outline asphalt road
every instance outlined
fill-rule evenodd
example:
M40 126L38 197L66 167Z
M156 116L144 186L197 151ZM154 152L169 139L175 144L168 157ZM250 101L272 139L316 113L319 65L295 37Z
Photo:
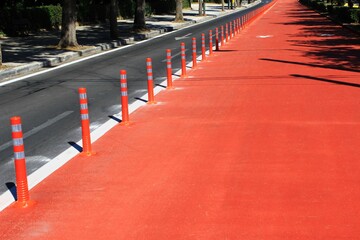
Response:
M119 69L127 69L129 104L147 92L146 69L145 59L148 57L152 58L155 84L160 84L166 77L165 49L171 49L173 55L172 64L174 72L180 68L180 42L185 42L187 49L187 62L191 61L191 38L196 36L198 56L201 54L201 33L207 33L211 29L215 35L215 28L220 26L266 4L262 3L252 8L187 28L104 55L61 68L0 87L0 194L7 190L10 183L15 182L11 136L9 120L12 116L21 116L23 123L24 141L28 175L61 153L70 146L69 142L77 142L81 137L79 109L78 87L87 87L92 131L108 120L111 115L117 114L121 111L120 104L120 94Z

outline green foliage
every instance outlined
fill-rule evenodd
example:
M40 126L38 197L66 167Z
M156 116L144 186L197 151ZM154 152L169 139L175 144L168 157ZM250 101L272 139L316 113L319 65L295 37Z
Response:
M350 14L351 22L356 23L360 23L360 9L349 9Z
M25 18L31 20L31 24L32 30L47 29L47 30L58 29L61 24L62 18L62 7L59 5L53 6L55 5L51 5L47 6L43 6L30 8L25 9L23 14Z
M359 21L359 15L358 15L360 10L356 9L351 9L347 7L339 6L334 6L332 12L332 13L336 18L342 22L347 23L358 23Z
M334 6L332 5L327 5L327 10L329 14L333 14L333 12Z
M46 30L58 29L61 24L62 18L62 9L60 5L51 5L47 6L31 7L23 8L19 7L13 8L2 8L2 14L0 14L0 30L1 30L10 35L21 35L26 34L31 31L37 31L40 29L48 29Z
M150 1L149 3L154 12L154 13L159 14L172 13L174 12L176 7L176 3L175 0L152 0L154 1Z
M354 9L349 7L343 6L344 4L344 0L337 0L336 2L337 6L326 3L320 0L300 0L301 3L319 11L323 12L327 12L332 16L341 22L346 23L359 23L360 21L360 9Z
M124 18L132 18L134 16L135 12L135 1L131 0L123 0L119 3L120 9L120 16Z
M337 0L336 3L337 1L337 6L344 6L345 4L345 0Z

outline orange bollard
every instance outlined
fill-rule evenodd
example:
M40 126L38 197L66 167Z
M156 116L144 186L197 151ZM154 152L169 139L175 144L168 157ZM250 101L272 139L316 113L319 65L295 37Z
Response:
M229 41L228 36L229 38L228 33L228 23L226 23L225 30L226 39L225 37L226 42L228 42Z
M186 77L186 59L185 48L185 44L183 41L181 44L181 64L182 70L181 77Z
M88 103L86 89L84 88L78 88L80 103L81 126L82 130L82 138L83 148L81 154L81 155L86 156L90 156L95 154L92 150L91 144L90 131L90 124L88 107Z
M121 92L121 96L122 112L122 120L121 125L128 125L130 124L129 120L128 101L127 82L126 70L120 70L120 79L121 89L120 87Z
M201 34L202 40L202 61L206 59L206 53L205 50L206 52L205 41L205 34L203 33Z
M234 20L234 37L237 33L237 29L236 20Z
M209 55L212 55L213 51L213 45L212 38L213 38L212 34L212 30L209 30Z
M232 28L232 24L231 20L229 24L230 34L228 35L231 37L229 37L231 41L233 33Z
M221 29L221 44L223 47L224 43L224 27L222 24Z
M171 50L169 49L167 49L166 52L167 71L167 89L171 89L173 88L172 83L172 73L171 56Z
M16 183L17 199L14 207L24 208L28 207L34 204L34 202L30 200L27 177L25 157L23 140L23 136L21 122L21 118L17 116L10 118L10 120L12 131L13 146L14 156L15 170L16 178Z
M196 44L196 38L192 38L192 53L193 65L193 69L195 69L197 65L197 59Z
M154 89L153 79L152 64L152 60L151 58L147 58L146 61L147 76L148 90L148 100L147 104L156 104L156 101L154 99L154 92L153 87Z
M216 47L216 51L219 51L219 32L217 27L216 29L216 34L215 41Z

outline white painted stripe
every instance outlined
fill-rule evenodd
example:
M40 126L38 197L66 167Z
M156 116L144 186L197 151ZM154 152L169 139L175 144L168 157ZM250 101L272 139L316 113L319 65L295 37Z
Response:
M22 131L21 124L17 124L15 125L11 125L12 131L13 132L21 132Z
M18 160L25 159L25 154L22 150L22 152L15 152L14 155L15 160Z
M33 128L33 129L23 135L23 137L24 139L36 133L37 133L43 129L59 121L74 112L72 111L67 111L63 113L52 119L51 119L37 127ZM11 146L13 142L11 141L8 142L0 146L0 151L1 151Z

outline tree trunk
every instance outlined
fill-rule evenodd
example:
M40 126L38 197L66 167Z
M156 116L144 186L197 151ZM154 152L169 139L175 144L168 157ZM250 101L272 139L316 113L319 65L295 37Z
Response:
M117 0L111 0L110 3L110 38L113 39L117 39L118 37L118 28L117 21L118 11L118 7Z
M180 22L184 21L182 9L183 8L183 4L182 0L176 0L176 11L175 22Z
M136 7L135 12L134 25L133 27L135 31L147 30L146 24L145 21L145 0L136 0Z
M200 16L204 13L203 12L202 6L203 7L202 1L205 1L203 0L199 0L199 14Z
M2 51L1 42L0 45L0 66L2 66Z
M225 11L225 5L224 7L225 3L224 0L221 1L222 5L222 11Z
M75 47L79 46L76 35L76 23L77 19L76 10L76 0L63 0L62 17L62 22L61 37L60 41L58 45L62 48L71 47Z

